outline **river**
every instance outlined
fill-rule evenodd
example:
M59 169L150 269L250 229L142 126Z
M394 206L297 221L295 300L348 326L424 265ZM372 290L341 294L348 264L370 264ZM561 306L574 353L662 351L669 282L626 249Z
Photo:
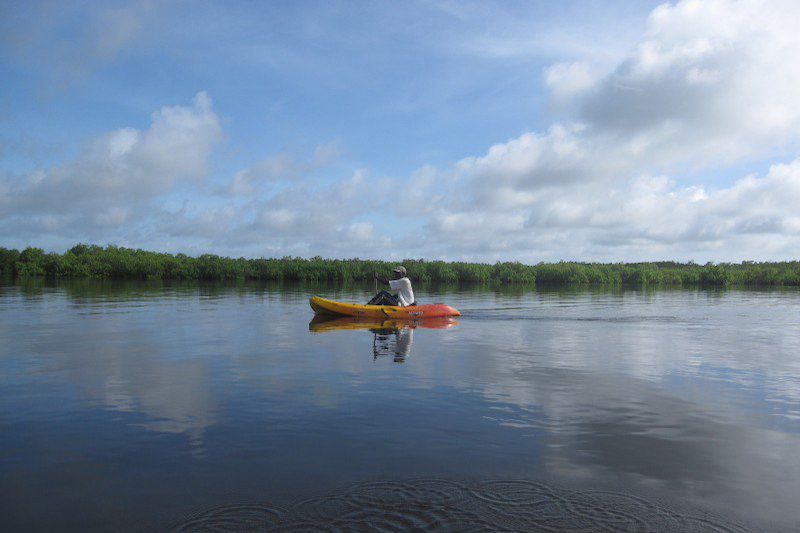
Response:
M522 287L414 287L419 302L446 302L464 313L453 322L413 323L313 322L307 299L313 294L362 303L368 299L370 286L86 282L5 281L0 287L0 524L3 531L281 528L476 529L785 531L800 529L800 295L799 291L562 289Z

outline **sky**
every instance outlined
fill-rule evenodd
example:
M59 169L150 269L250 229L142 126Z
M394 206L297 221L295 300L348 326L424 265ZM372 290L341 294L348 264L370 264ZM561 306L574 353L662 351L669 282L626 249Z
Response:
M676 2L423 1L279 2L20 2L0 0L0 246L64 251L79 242L183 253L259 257L415 258L484 261L724 261L797 259L800 241L800 2L777 0L687 0Z

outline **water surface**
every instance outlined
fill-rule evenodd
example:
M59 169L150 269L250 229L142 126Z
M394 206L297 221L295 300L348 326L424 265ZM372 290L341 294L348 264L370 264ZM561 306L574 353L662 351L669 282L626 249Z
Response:
M796 291L731 291L536 290L525 287L414 288L420 301L444 301L464 313L451 327L314 328L307 300L312 293L353 301L367 301L369 287L258 285L179 285L82 281L56 284L6 282L0 289L0 523L2 530L207 529L211 527L336 524L346 527L481 527L646 530L792 530L800 528L800 294Z

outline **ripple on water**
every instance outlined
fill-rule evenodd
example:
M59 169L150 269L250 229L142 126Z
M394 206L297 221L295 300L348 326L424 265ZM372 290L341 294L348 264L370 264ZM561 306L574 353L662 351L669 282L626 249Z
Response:
M216 532L254 530L269 530L279 525L287 520L287 513L282 509L261 504L249 503L245 504L236 504L216 507L200 513L174 528L174 531L182 532L203 531Z
M643 532L682 531L741 533L749 530L739 525L708 516L698 517L678 512L633 495L599 490L566 490L531 481L517 480L500 480L471 484L439 479L420 479L401 482L375 481L356 484L341 493L299 501L285 509L263 504L239 504L217 507L202 512L175 526L172 530L181 532L202 531L401 531L414 530L455 531L630 531Z

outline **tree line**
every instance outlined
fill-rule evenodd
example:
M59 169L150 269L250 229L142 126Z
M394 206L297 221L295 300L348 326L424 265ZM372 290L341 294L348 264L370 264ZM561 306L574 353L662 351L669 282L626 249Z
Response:
M249 259L223 257L207 254L196 257L180 254L161 253L122 247L79 244L62 254L45 252L41 249L29 247L21 251L0 247L0 275L22 277L40 276L70 278L199 280L352 281L371 281L375 271L385 274L397 263L373 260L349 259L298 258L294 257ZM432 261L409 259L401 261L415 282L472 282L535 283L541 285L570 285L577 284L645 286L716 286L739 285L762 286L800 286L800 261L775 262L709 263L702 265L691 262L606 263L559 262L530 265L517 262L479 263Z

